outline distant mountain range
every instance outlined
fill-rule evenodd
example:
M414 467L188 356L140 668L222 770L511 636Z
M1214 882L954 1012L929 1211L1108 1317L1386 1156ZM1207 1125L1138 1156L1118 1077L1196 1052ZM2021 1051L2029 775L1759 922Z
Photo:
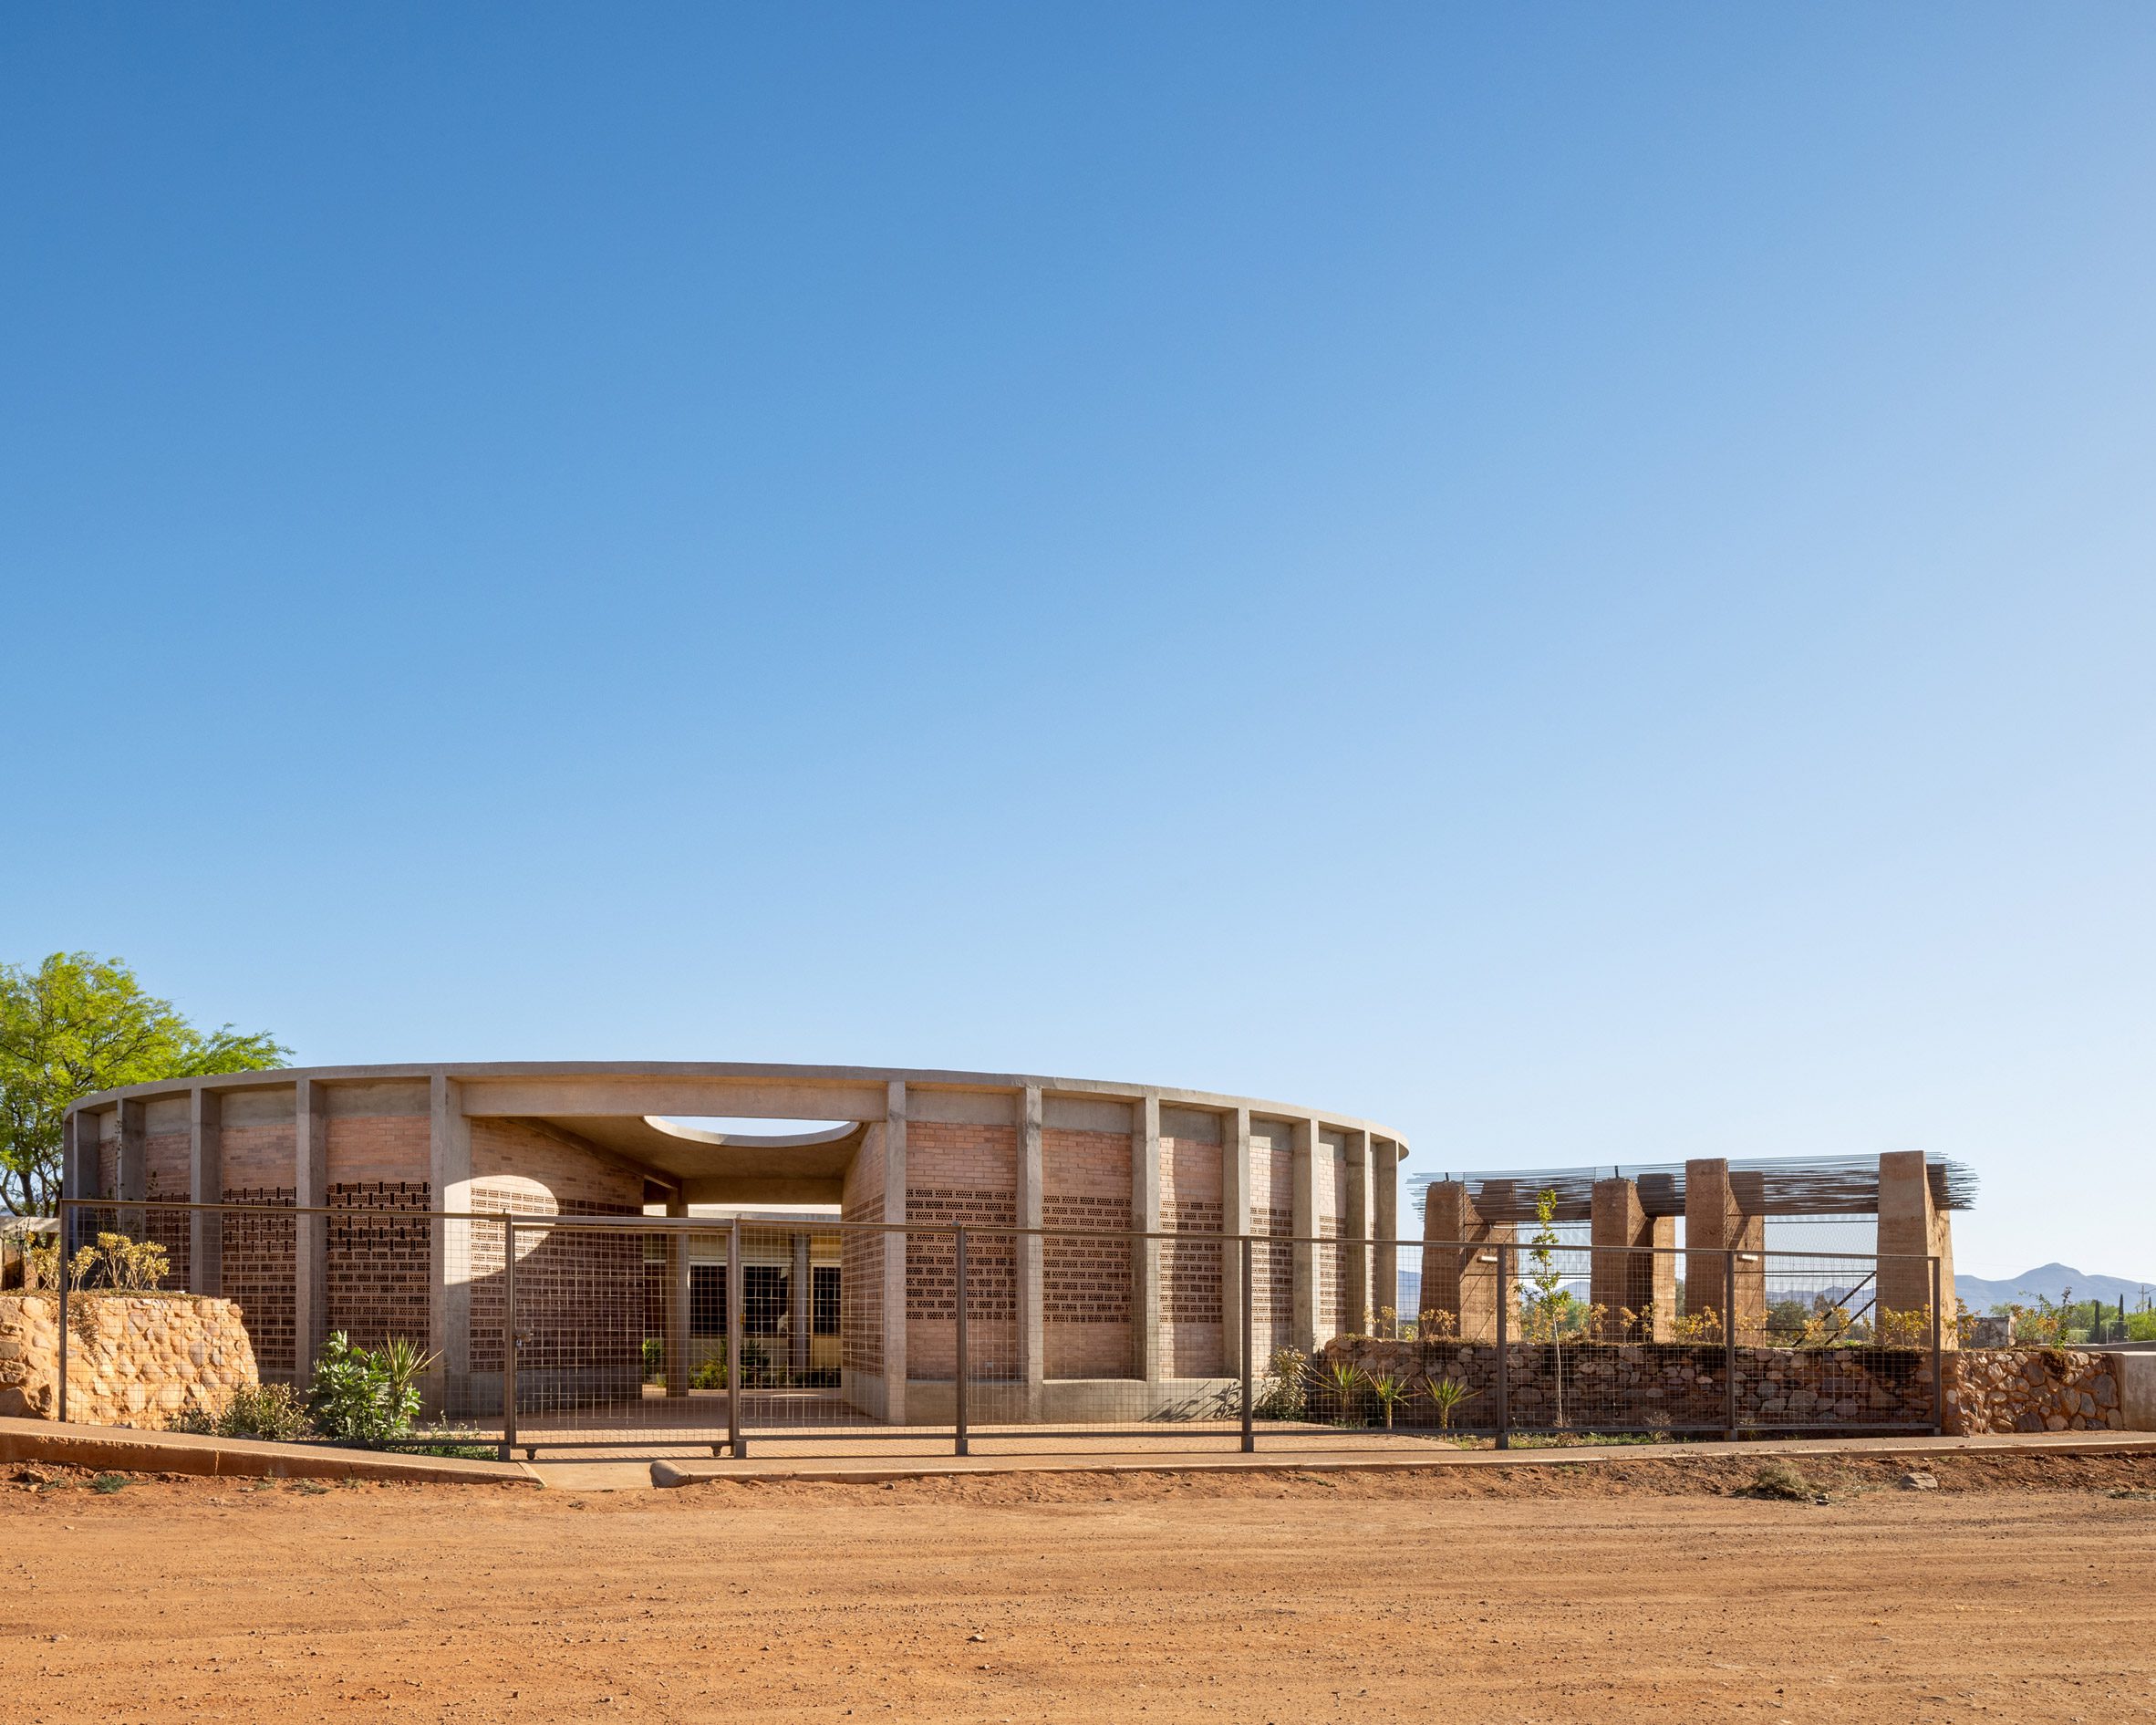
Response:
M2069 1266L2053 1262L2007 1280L1989 1280L1956 1272L1955 1294L1972 1310L1982 1313L1997 1304L2031 1304L2039 1296L2054 1301L2062 1300L2069 1290L2074 1300L2099 1299L2112 1305L2124 1296L2130 1312L2140 1307L2145 1291L2156 1300L2156 1282L2086 1273Z

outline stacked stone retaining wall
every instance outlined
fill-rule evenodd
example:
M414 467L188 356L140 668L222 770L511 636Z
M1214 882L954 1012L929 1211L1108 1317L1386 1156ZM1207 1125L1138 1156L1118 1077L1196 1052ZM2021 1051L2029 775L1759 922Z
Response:
M1523 1429L1719 1430L1730 1423L1726 1355L1720 1346L1635 1344L1581 1345L1513 1344L1507 1349L1509 1423ZM1744 1430L1901 1430L1930 1428L1935 1415L1929 1351L1902 1348L1798 1349L1747 1346L1736 1349L1736 1425ZM1342 1337L1329 1343L1319 1356L1312 1411L1322 1418L1334 1416L1322 1387L1330 1363L1346 1359L1368 1379L1382 1373L1415 1386L1395 1412L1395 1426L1436 1427L1440 1416L1421 1385L1448 1377L1461 1381L1470 1394L1453 1415L1453 1426L1486 1429L1497 1421L1497 1349L1492 1345L1450 1342L1428 1344Z
M70 1294L67 1418L81 1423L161 1429L176 1416L193 1409L217 1410L235 1387L258 1382L255 1358L238 1305L226 1300L182 1295ZM57 1295L34 1294L0 1296L0 1416L54 1418L57 1391L58 1343Z
M2118 1355L2068 1348L1961 1349L1948 1381L1947 1430L1958 1434L2120 1429L2127 1428Z

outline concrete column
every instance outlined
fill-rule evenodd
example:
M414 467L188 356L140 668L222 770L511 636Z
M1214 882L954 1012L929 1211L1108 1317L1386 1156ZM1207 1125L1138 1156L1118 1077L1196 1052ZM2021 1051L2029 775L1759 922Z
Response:
M1923 1314L1933 1301L1928 1256L1940 1257L1941 1338L1944 1347L1958 1346L1958 1335L1954 1321L1959 1307L1954 1290L1950 1215L1933 1204L1925 1156L1920 1151L1883 1153L1879 1159L1878 1265L1878 1304L1881 1310L1901 1314ZM1929 1320L1922 1325L1928 1338Z
M1343 1329L1350 1334L1373 1334L1377 1323L1371 1280L1372 1253L1369 1242L1373 1229L1370 1169L1373 1150L1372 1135L1365 1128L1345 1134L1345 1213L1341 1221Z
M1250 1230L1249 1117L1248 1109L1239 1107L1221 1117L1223 1229L1228 1240L1224 1247L1221 1274L1221 1306L1223 1321L1223 1364L1229 1372L1239 1371L1243 1326L1240 1237Z
M908 1255L904 1233L888 1233L884 1236L883 1356L886 1392L886 1419L893 1424L905 1424L907 1376L907 1312ZM907 1096L904 1080L888 1083L884 1137L885 1222L902 1225L907 1219Z
M295 1382L310 1382L315 1362L328 1333L327 1271L328 1231L327 1217L303 1215L295 1218ZM294 1179L295 1204L302 1209L326 1207L328 1197L327 1167L328 1115L327 1088L310 1078L300 1078L295 1083Z
M812 1241L805 1223L792 1236L792 1260L789 1281L791 1316L790 1355L791 1369L798 1382L812 1369L814 1314Z
M1465 1181L1433 1182L1425 1190L1421 1305L1418 1320L1434 1338L1446 1333L1447 1327L1461 1340L1484 1343L1495 1341L1498 1302L1510 1292L1499 1289L1497 1265L1489 1248L1517 1242L1515 1222L1486 1222L1471 1200ZM1517 1283L1517 1262L1509 1269L1508 1281Z
M1016 1237L1016 1296L1020 1375L1023 1384L1027 1418L1040 1418L1045 1361L1044 1309L1044 1241L1039 1233L1021 1232ZM1043 1225L1043 1096L1039 1086L1025 1086L1021 1096L1016 1211L1020 1229L1037 1229Z
M70 1199L99 1198L99 1116L78 1109L64 1116L63 1127L62 1196ZM73 1256L74 1250L92 1230L79 1215L71 1215L58 1252L63 1263Z
M1399 1236L1398 1196L1399 1147L1392 1140L1378 1138L1372 1141L1368 1167L1373 1231L1377 1242L1372 1251L1373 1304L1379 1310L1377 1320L1384 1335L1396 1335L1398 1323L1412 1320L1415 1314L1398 1311L1399 1293L1397 1240ZM1382 1315L1385 1308L1394 1308L1394 1315L1389 1322Z
M189 1196L196 1203L223 1203L224 1193L222 1159L222 1096L198 1084L190 1092ZM221 1211L189 1211L190 1269L189 1291L196 1294L215 1296L223 1294L222 1258L223 1219Z
M666 1398L684 1398L689 1394L691 1336L691 1262L687 1233L671 1231L665 1234L662 1260L664 1280L661 1369ZM665 1213L670 1218L683 1219L689 1215L689 1206L678 1190L666 1200Z
M1148 1382L1159 1381L1163 1374L1161 1250L1158 1241L1138 1240L1133 1243L1133 1314L1135 1375ZM1161 1204L1159 1104L1158 1092L1147 1091L1134 1109L1132 1159L1132 1227L1143 1234L1161 1229Z
M1693 1317L1711 1310L1718 1314L1725 1302L1725 1253L1735 1252L1736 1312L1730 1316L1739 1343L1756 1338L1765 1327L1765 1218L1743 1211L1726 1159L1693 1159L1685 1163L1686 1315Z
M434 1373L434 1405L453 1416L467 1412L470 1358L471 1223L461 1221L436 1221L432 1227L430 1310L432 1347L441 1356ZM461 1086L440 1073L431 1076L430 1093L430 1179L432 1206L438 1211L469 1211L472 1194L472 1145L470 1123L461 1108Z
M1611 1339L1671 1340L1675 1315L1676 1257L1674 1217L1648 1217L1641 1203L1635 1181L1614 1176L1593 1183L1591 1213L1591 1304L1602 1308L1601 1335Z
M1311 1119L1296 1123L1292 1138L1292 1231L1297 1239L1291 1249L1291 1346L1306 1354L1315 1352L1319 1330L1317 1248L1312 1242L1317 1232L1316 1169L1321 1135L1320 1122Z

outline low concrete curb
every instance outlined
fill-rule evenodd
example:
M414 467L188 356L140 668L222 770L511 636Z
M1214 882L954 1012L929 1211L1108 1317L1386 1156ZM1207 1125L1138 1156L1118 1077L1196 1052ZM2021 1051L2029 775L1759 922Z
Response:
M440 1483L534 1485L537 1481L522 1464L355 1450L312 1444L288 1444L95 1427L12 1418L0 1419L0 1462L38 1461L115 1471L172 1472L216 1476L372 1480Z
M1645 1460L1708 1461L1779 1457L1922 1460L1958 1455L2156 1456L2156 1434L2073 1434L1625 1445L1498 1450L1455 1450L1412 1456L1333 1453L1208 1454L971 1457L905 1460L866 1460L856 1465L816 1460L658 1460L649 1464L653 1485L665 1489L722 1482L879 1483L910 1480L1036 1473L1322 1473L1415 1472L1460 1468L1523 1468L1611 1464Z

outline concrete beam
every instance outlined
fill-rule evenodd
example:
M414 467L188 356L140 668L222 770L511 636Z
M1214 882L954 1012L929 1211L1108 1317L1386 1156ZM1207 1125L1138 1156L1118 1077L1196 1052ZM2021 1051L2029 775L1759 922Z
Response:
M197 1086L190 1094L189 1126L189 1196L192 1202L221 1204L225 1197L222 1156L222 1095ZM222 1253L224 1221L221 1211L188 1211L190 1245L189 1290L195 1294L215 1296L223 1294Z
M630 1078L592 1077L461 1080L470 1117L534 1117L608 1115L871 1121L882 1118L888 1091L904 1084L794 1081L763 1078Z

